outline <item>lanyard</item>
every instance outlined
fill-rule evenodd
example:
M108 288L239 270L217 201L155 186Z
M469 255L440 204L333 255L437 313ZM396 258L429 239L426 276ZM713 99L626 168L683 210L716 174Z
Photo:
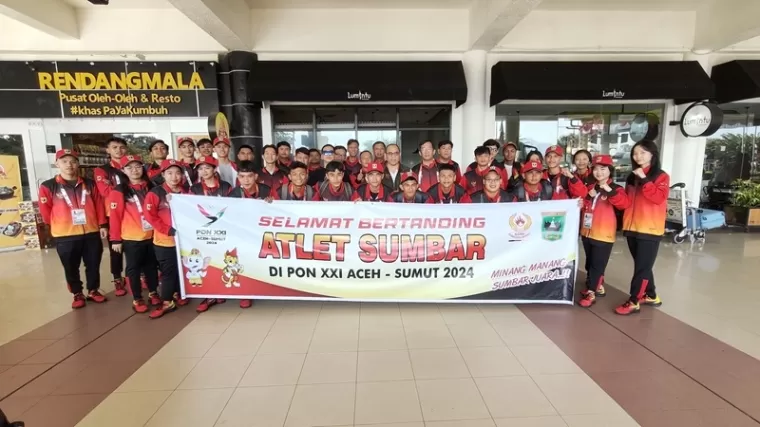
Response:
M192 180L191 178L188 170L187 167L183 167L184 174L186 179L187 179L188 185L192 185Z
M134 202L140 216L143 217L144 217L143 209L140 201L137 195L138 194L134 194L132 198L133 202Z
M418 182L421 183L422 181L422 172L424 167L423 163L420 163L420 168L418 172ZM436 171L436 182L437 184L439 177L439 173L437 169Z
M438 190L439 200L439 204L453 204L453 200L456 194L456 189L452 186L451 193L451 197L448 197L448 202L446 203L444 201L445 198L442 192L442 190L439 183Z
M381 185L378 191L377 196L378 197L373 198L372 195L369 185L367 185L365 191L365 197L366 199L370 199L370 201L375 201L382 200L384 195L383 189Z
M119 173L114 173L114 180L117 185L119 185L121 184L119 175L117 174Z
M75 209L68 194L62 186L60 190L61 195L71 210ZM86 203L86 196L87 192L84 184L82 184L81 201L79 207L80 209L84 207ZM76 186L75 191L76 193Z
M596 196L594 196L591 208L591 212L593 213L597 204L600 194L601 193L597 192Z

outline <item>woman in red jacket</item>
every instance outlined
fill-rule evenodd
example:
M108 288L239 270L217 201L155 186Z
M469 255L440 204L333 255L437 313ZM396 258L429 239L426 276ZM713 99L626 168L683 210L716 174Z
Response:
M585 265L587 273L587 290L581 292L582 299L578 303L583 307L591 307L595 302L597 296L604 296L606 292L604 286L604 274L616 239L617 221L616 210L623 210L628 207L629 201L624 188L613 183L614 171L613 161L610 155L595 155L592 162L593 166L592 175L594 179L594 183L589 184L587 196L583 200L583 206L581 212L582 219L580 233L586 257Z
M639 312L641 304L659 307L662 303L656 292L653 274L653 269L661 238L664 233L670 182L669 175L660 169L659 149L654 142L645 140L637 143L631 151L632 172L626 180L626 189L630 204L623 215L623 228L634 263L634 273L631 283L629 299L615 310L617 314L627 315Z

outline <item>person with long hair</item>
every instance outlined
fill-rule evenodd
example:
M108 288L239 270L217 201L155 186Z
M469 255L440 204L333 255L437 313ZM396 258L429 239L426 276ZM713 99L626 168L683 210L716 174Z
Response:
M631 255L634 261L634 272L631 282L629 299L614 310L618 315L628 315L640 312L640 305L660 306L662 302L656 291L653 270L656 259L660 241L664 233L667 210L667 199L669 194L670 178L668 174L661 170L659 149L653 141L644 140L635 144L631 151L632 170L626 181L626 190L630 205L625 209L623 217L623 228Z
M595 184L596 180L593 175L591 167L592 161L592 155L588 150L582 149L575 152L573 156L573 163L576 169L573 173L577 178L584 182L585 185ZM612 177L614 180L614 172Z
M587 308L593 305L597 297L602 297L606 295L604 284L604 274L616 239L617 223L616 211L623 210L628 207L629 202L625 189L613 182L614 172L613 161L611 155L596 155L593 159L593 167L592 176L595 182L588 184L587 196L583 198L583 206L581 212L581 225L580 232L585 254L585 266L587 273L586 290L582 291L579 305Z

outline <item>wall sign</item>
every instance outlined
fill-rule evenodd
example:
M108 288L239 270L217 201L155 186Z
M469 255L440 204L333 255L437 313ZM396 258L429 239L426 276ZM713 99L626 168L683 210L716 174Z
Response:
M359 91L357 92L347 92L347 98L348 100L369 101L372 97L371 93Z
M723 122L723 112L716 103L701 102L693 104L686 109L681 119L680 124L681 131L684 136L691 137L698 137L709 136L715 133L721 126Z
M638 142L644 140L653 140L659 135L659 119L655 114L647 113L641 113L636 115L630 125L630 129L629 131L631 140Z
M54 62L47 61L25 62L0 62L0 118L62 118L124 117L201 117L218 110L216 63L208 62Z

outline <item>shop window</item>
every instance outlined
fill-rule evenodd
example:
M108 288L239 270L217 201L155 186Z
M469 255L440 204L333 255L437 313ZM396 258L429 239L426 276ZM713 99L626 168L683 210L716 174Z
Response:
M396 143L401 147L403 163L410 166L419 162L419 156L413 153L421 140L431 139L436 142L450 138L451 106L370 106L352 107L332 106L328 107L274 106L271 108L273 124L273 141L288 141L297 148L301 146L321 148L324 144L345 145L349 139L357 139L360 144L360 150L370 150L374 142L381 141L387 144Z
M14 156L18 157L18 159L20 170L23 200L27 201L31 199L30 187L27 166L25 156L22 135L0 134L0 155Z
M61 143L63 148L71 148L78 151L80 155L79 161L81 170L80 175L87 177L92 178L94 169L107 163L109 158L106 152L106 141L112 137L119 137L123 139L127 142L127 146L128 154L141 156L147 162L153 162L148 149L149 144L154 140L160 138L158 134L123 134L117 133L115 134L61 134ZM172 158L171 149L173 145L170 141L166 143L170 148L169 157Z
M548 147L555 144L563 147L566 154L563 164L572 167L572 155L583 148L594 154L610 154L615 162L615 182L622 183L631 171L630 151L635 143L630 137L631 123L636 115L642 113L650 113L656 115L662 124L664 107L660 104L503 104L496 106L496 119L495 134L502 144L508 141L518 142L520 147L520 159L524 159L529 151L538 150L543 154ZM655 141L659 146L661 137L659 134Z

